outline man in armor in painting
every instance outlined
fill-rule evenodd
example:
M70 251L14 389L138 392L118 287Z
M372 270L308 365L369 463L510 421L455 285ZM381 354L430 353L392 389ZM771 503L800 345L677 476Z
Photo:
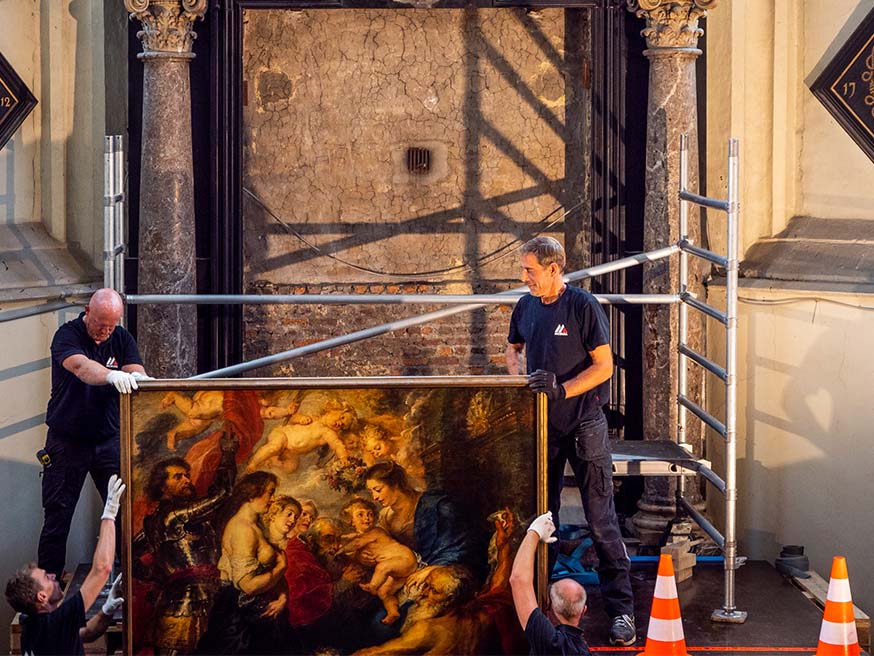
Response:
M222 461L216 473L215 481L206 498L198 499L191 478L191 466L185 459L174 457L157 462L151 470L147 490L150 500L158 502L157 509L143 519L143 529L133 539L134 570L136 578L156 583L158 590L151 625L151 643L159 653L172 654L192 653L205 628L213 600L218 590L218 543L213 518L230 495L235 479L234 457L236 441L224 435L221 441Z

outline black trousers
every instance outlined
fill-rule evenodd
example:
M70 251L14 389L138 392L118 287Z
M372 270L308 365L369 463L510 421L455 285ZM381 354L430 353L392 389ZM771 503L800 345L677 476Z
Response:
M572 433L562 434L550 430L548 444L548 508L552 512L555 525L560 526L559 511L564 478L565 463L569 462L577 481L585 514L599 561L598 572L601 591L608 614L612 617L624 614L633 615L634 609L630 575L630 560L621 537L613 496L612 463L609 447L607 421L600 409L585 418ZM550 572L558 555L558 542L550 544Z
M53 573L60 579L66 560L66 546L72 520L86 476L90 474L101 498L105 502L109 478L120 471L120 452L118 437L92 443L49 429L45 447L51 459L51 465L43 469L42 484L42 501L44 512L44 523L39 540L38 555L38 565L49 573ZM119 548L119 521L116 525L117 535L116 554Z

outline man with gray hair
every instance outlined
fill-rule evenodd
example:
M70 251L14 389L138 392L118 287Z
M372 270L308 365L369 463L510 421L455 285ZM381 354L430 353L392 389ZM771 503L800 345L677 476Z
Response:
M613 498L612 459L609 448L607 423L602 407L608 400L613 366L608 319L596 299L585 290L567 285L563 279L565 252L558 240L548 237L536 237L521 247L522 281L528 285L530 293L519 300L511 316L506 361L509 374L521 374L520 353L525 349L529 386L536 392L543 392L548 398L547 505L558 525L565 464L570 464L579 488L582 503L599 562L598 575L606 610L611 618L610 643L627 647L636 641L629 559L621 536ZM549 570L557 558L557 546L550 549Z
M528 639L532 655L586 655L590 653L579 625L586 608L586 592L580 584L569 578L556 580L548 589L552 610L559 622L555 628L538 607L534 587L534 560L538 542L553 543L557 540L553 535L555 528L551 514L547 512L533 520L516 554L510 576L510 584L517 615Z

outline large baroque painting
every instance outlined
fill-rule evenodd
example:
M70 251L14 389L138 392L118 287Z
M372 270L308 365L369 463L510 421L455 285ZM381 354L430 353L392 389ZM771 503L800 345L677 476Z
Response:
M127 597L126 646L128 653L382 654L386 653L501 654L524 653L528 650L514 611L508 583L513 554L529 520L545 507L543 410L520 378L502 377L448 378L294 379L148 382L123 402L123 471L129 486L125 519L125 561Z

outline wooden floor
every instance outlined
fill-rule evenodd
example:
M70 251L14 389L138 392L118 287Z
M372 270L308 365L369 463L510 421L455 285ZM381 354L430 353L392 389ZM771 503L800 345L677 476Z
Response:
M710 619L712 611L723 606L724 590L722 565L717 563L700 564L695 567L693 576L677 586L687 650L690 654L741 654L761 656L815 653L822 620L822 611L789 580L778 574L769 563L752 560L736 571L736 609L749 612L744 624L713 623ZM610 651L635 653L643 651L656 576L657 565L653 563L635 564L632 570L638 640L633 647L611 647L608 642L609 624L597 586L586 586L589 594L588 612L583 621L585 636L593 652Z

